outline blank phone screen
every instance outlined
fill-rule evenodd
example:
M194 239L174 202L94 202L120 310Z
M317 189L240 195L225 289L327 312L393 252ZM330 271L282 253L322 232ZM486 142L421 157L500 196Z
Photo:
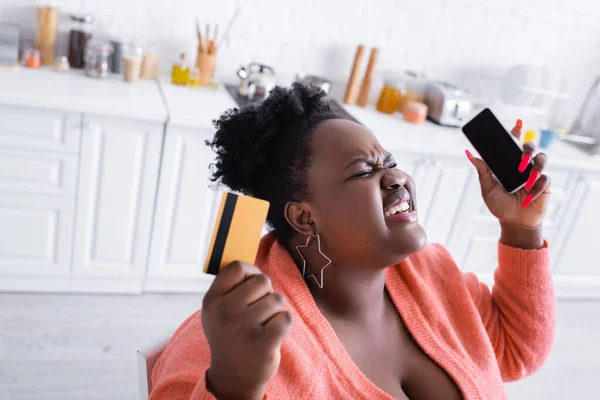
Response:
M490 109L486 108L462 128L463 132L494 174L506 191L512 192L524 184L527 180L532 168L531 163L523 173L519 172L518 168L523 155L522 151Z

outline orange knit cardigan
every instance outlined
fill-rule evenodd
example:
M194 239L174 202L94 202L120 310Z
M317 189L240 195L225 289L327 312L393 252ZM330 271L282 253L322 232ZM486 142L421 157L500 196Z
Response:
M465 399L506 399L503 382L521 379L537 370L549 354L554 337L555 321L555 304L547 246L539 250L522 250L498 243L499 265L495 273L495 284L491 292L485 284L479 282L474 274L461 272L443 246L432 244L387 270L386 287L405 324L422 349L449 374L459 387ZM339 399L390 400L389 396L365 377L346 352L331 326L318 309L299 271L288 252L269 235L262 239L256 265L271 278L274 290L284 295L294 319L292 331L281 346L281 362L277 375L267 384L268 399ZM186 320L173 336L153 371L151 400L215 399L206 389L205 374L210 362L210 350L201 325L201 316L199 311Z

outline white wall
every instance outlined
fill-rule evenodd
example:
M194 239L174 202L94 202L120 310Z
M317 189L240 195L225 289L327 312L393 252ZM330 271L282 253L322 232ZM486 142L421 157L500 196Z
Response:
M509 66L519 63L548 63L556 66L572 77L569 88L576 100L569 105L570 115L576 110L593 77L600 73L600 1L590 0L301 0L53 0L54 4L66 12L86 8L99 18L95 28L106 35L116 33L134 35L158 45L162 52L162 70L166 71L181 50L193 53L195 45L194 20L197 15L203 21L219 22L223 30L237 3L241 4L242 11L231 35L232 41L219 52L218 74L230 77L237 66L255 60L273 64L281 74L291 75L298 71L317 73L342 82L348 76L356 44L381 47L378 75L390 70L421 69L437 76L465 84L501 75ZM20 23L27 38L33 38L35 30L35 5L48 2L36 0L0 0L0 21ZM67 41L63 37L59 46L64 49ZM68 30L66 18L63 30Z

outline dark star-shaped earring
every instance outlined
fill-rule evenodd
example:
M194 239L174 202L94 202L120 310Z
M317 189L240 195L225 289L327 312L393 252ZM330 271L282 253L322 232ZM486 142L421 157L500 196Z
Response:
M320 235L316 234L318 250L322 257L326 259L327 263L321 268L320 273L320 281L313 273L307 277L305 276L306 272L306 260L300 250L302 248L306 248L310 246L314 238L311 236L308 237L305 245L300 245L296 246L297 251L301 258L303 262L302 271L302 275L305 280L311 277L316 281L320 289L322 289L324 284L323 273L324 269L328 267L332 263L331 259L324 254L321 249L321 244Z

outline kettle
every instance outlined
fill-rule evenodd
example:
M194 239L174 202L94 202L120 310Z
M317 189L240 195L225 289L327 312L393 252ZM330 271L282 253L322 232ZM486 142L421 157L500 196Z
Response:
M267 97L269 92L276 86L275 71L272 67L258 63L253 62L246 67L243 66L236 72L240 79L240 82L238 91L240 95L252 100L255 96L265 98Z

